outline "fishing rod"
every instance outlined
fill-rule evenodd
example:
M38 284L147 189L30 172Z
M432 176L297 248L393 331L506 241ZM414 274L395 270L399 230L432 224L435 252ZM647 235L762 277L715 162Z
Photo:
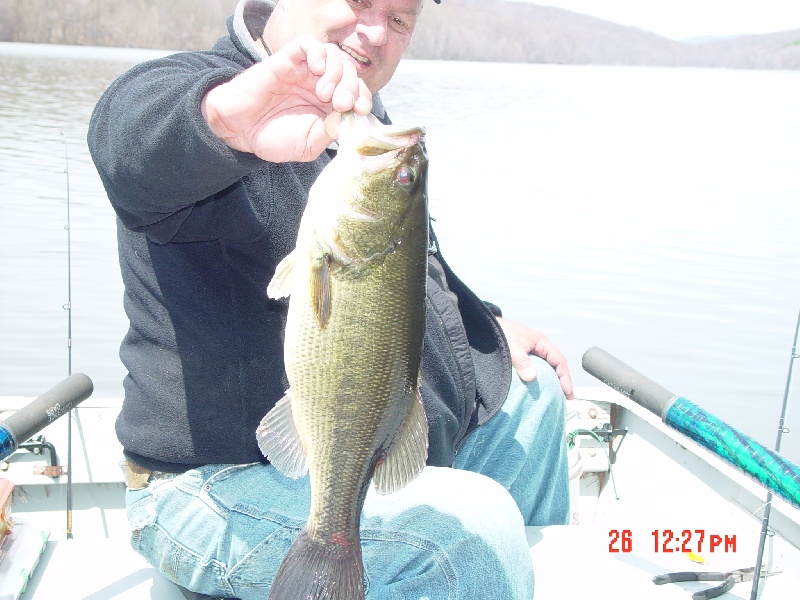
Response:
M747 435L732 427L708 411L684 398L673 393L598 347L592 347L584 353L582 360L584 370L661 418L664 423L702 445L727 462L755 479L794 506L800 509L800 467Z
M69 158L67 141L62 130L61 134L65 152L66 196L67 220L65 227L67 234L67 303L61 307L67 311L67 330L68 376L72 375L72 329L71 274L71 235L70 200ZM71 407L68 414L67 437L67 513L66 535L67 539L72 539L72 511L73 507L72 490L72 410Z
M788 432L784 425L788 406L788 401L791 385L794 362L800 356L797 352L798 337L800 336L800 313L799 311L792 347L783 400L779 421L775 446L775 451L780 452L781 443L783 434ZM762 563L769 523L773 493L768 489L766 500L760 535L755 573L761 573ZM754 577L752 586L750 600L756 600L758 592L760 577Z
M664 423L705 447L730 464L759 481L768 491L767 510L771 504L771 493L775 492L795 507L800 508L800 467L774 451L766 448L750 437L740 432L709 412L684 398L676 395L640 373L607 352L596 346L586 351L582 360L582 367L592 375L661 418ZM788 381L779 430L779 441L785 430L783 425L788 398ZM797 336L796 332L790 367L789 379L796 354ZM753 573L760 573L762 548L759 549L759 563ZM757 593L756 581L761 577L755 576L753 586ZM762 533L766 535L766 524L762 523Z

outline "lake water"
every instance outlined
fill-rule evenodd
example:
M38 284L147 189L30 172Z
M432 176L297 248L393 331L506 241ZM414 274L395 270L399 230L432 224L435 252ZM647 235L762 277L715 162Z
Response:
M576 385L598 384L579 367L582 354L590 346L599 345L675 392L684 395L770 446L775 440L800 299L800 72L459 63L406 61L382 96L395 122L426 126L430 161L431 210L444 255L462 278L482 296L501 306L507 316L543 330L567 353ZM67 374L67 194L71 210L72 368L94 378L97 397L119 397L124 371L118 359L118 345L127 328L117 261L114 217L88 154L84 139L91 110L105 87L129 66L153 54L141 51L0 44L0 395L37 395ZM793 384L782 453L800 462L800 380Z

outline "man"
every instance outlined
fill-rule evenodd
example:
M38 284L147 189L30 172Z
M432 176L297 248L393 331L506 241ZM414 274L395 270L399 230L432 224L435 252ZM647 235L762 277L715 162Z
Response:
M336 114L350 110L389 121L376 93L389 81L410 41L423 0L279 0L241 0L224 36L210 52L183 53L137 66L114 82L98 103L89 128L89 148L118 217L119 252L130 326L120 352L128 373L117 433L125 451L132 545L168 577L187 588L214 596L263 599L281 562L308 515L308 478L290 480L279 473L260 456L254 434L258 422L284 393L283 336L287 304L267 299L265 290L278 262L292 250L309 187L330 159L328 148L336 134ZM568 503L564 431L564 394L572 396L565 358L541 333L496 317L448 268L433 240L430 254L422 394L429 423L429 467L406 488L385 497L368 492L361 521L367 598L531 598L533 574L522 524L565 523Z

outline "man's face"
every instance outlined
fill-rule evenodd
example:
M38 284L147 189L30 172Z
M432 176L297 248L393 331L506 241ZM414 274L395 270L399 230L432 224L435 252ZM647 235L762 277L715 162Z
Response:
M372 93L376 93L389 82L411 38L423 0L280 0L271 19L278 16L277 26L268 37L271 50L276 51L286 43L303 35L310 35L323 42L335 43L342 49Z

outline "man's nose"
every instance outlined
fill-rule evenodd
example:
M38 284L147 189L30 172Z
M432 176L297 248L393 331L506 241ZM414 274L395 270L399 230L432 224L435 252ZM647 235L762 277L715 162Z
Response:
M356 32L366 38L370 45L375 46L380 46L386 44L388 37L388 17L385 15L365 15L356 26Z

